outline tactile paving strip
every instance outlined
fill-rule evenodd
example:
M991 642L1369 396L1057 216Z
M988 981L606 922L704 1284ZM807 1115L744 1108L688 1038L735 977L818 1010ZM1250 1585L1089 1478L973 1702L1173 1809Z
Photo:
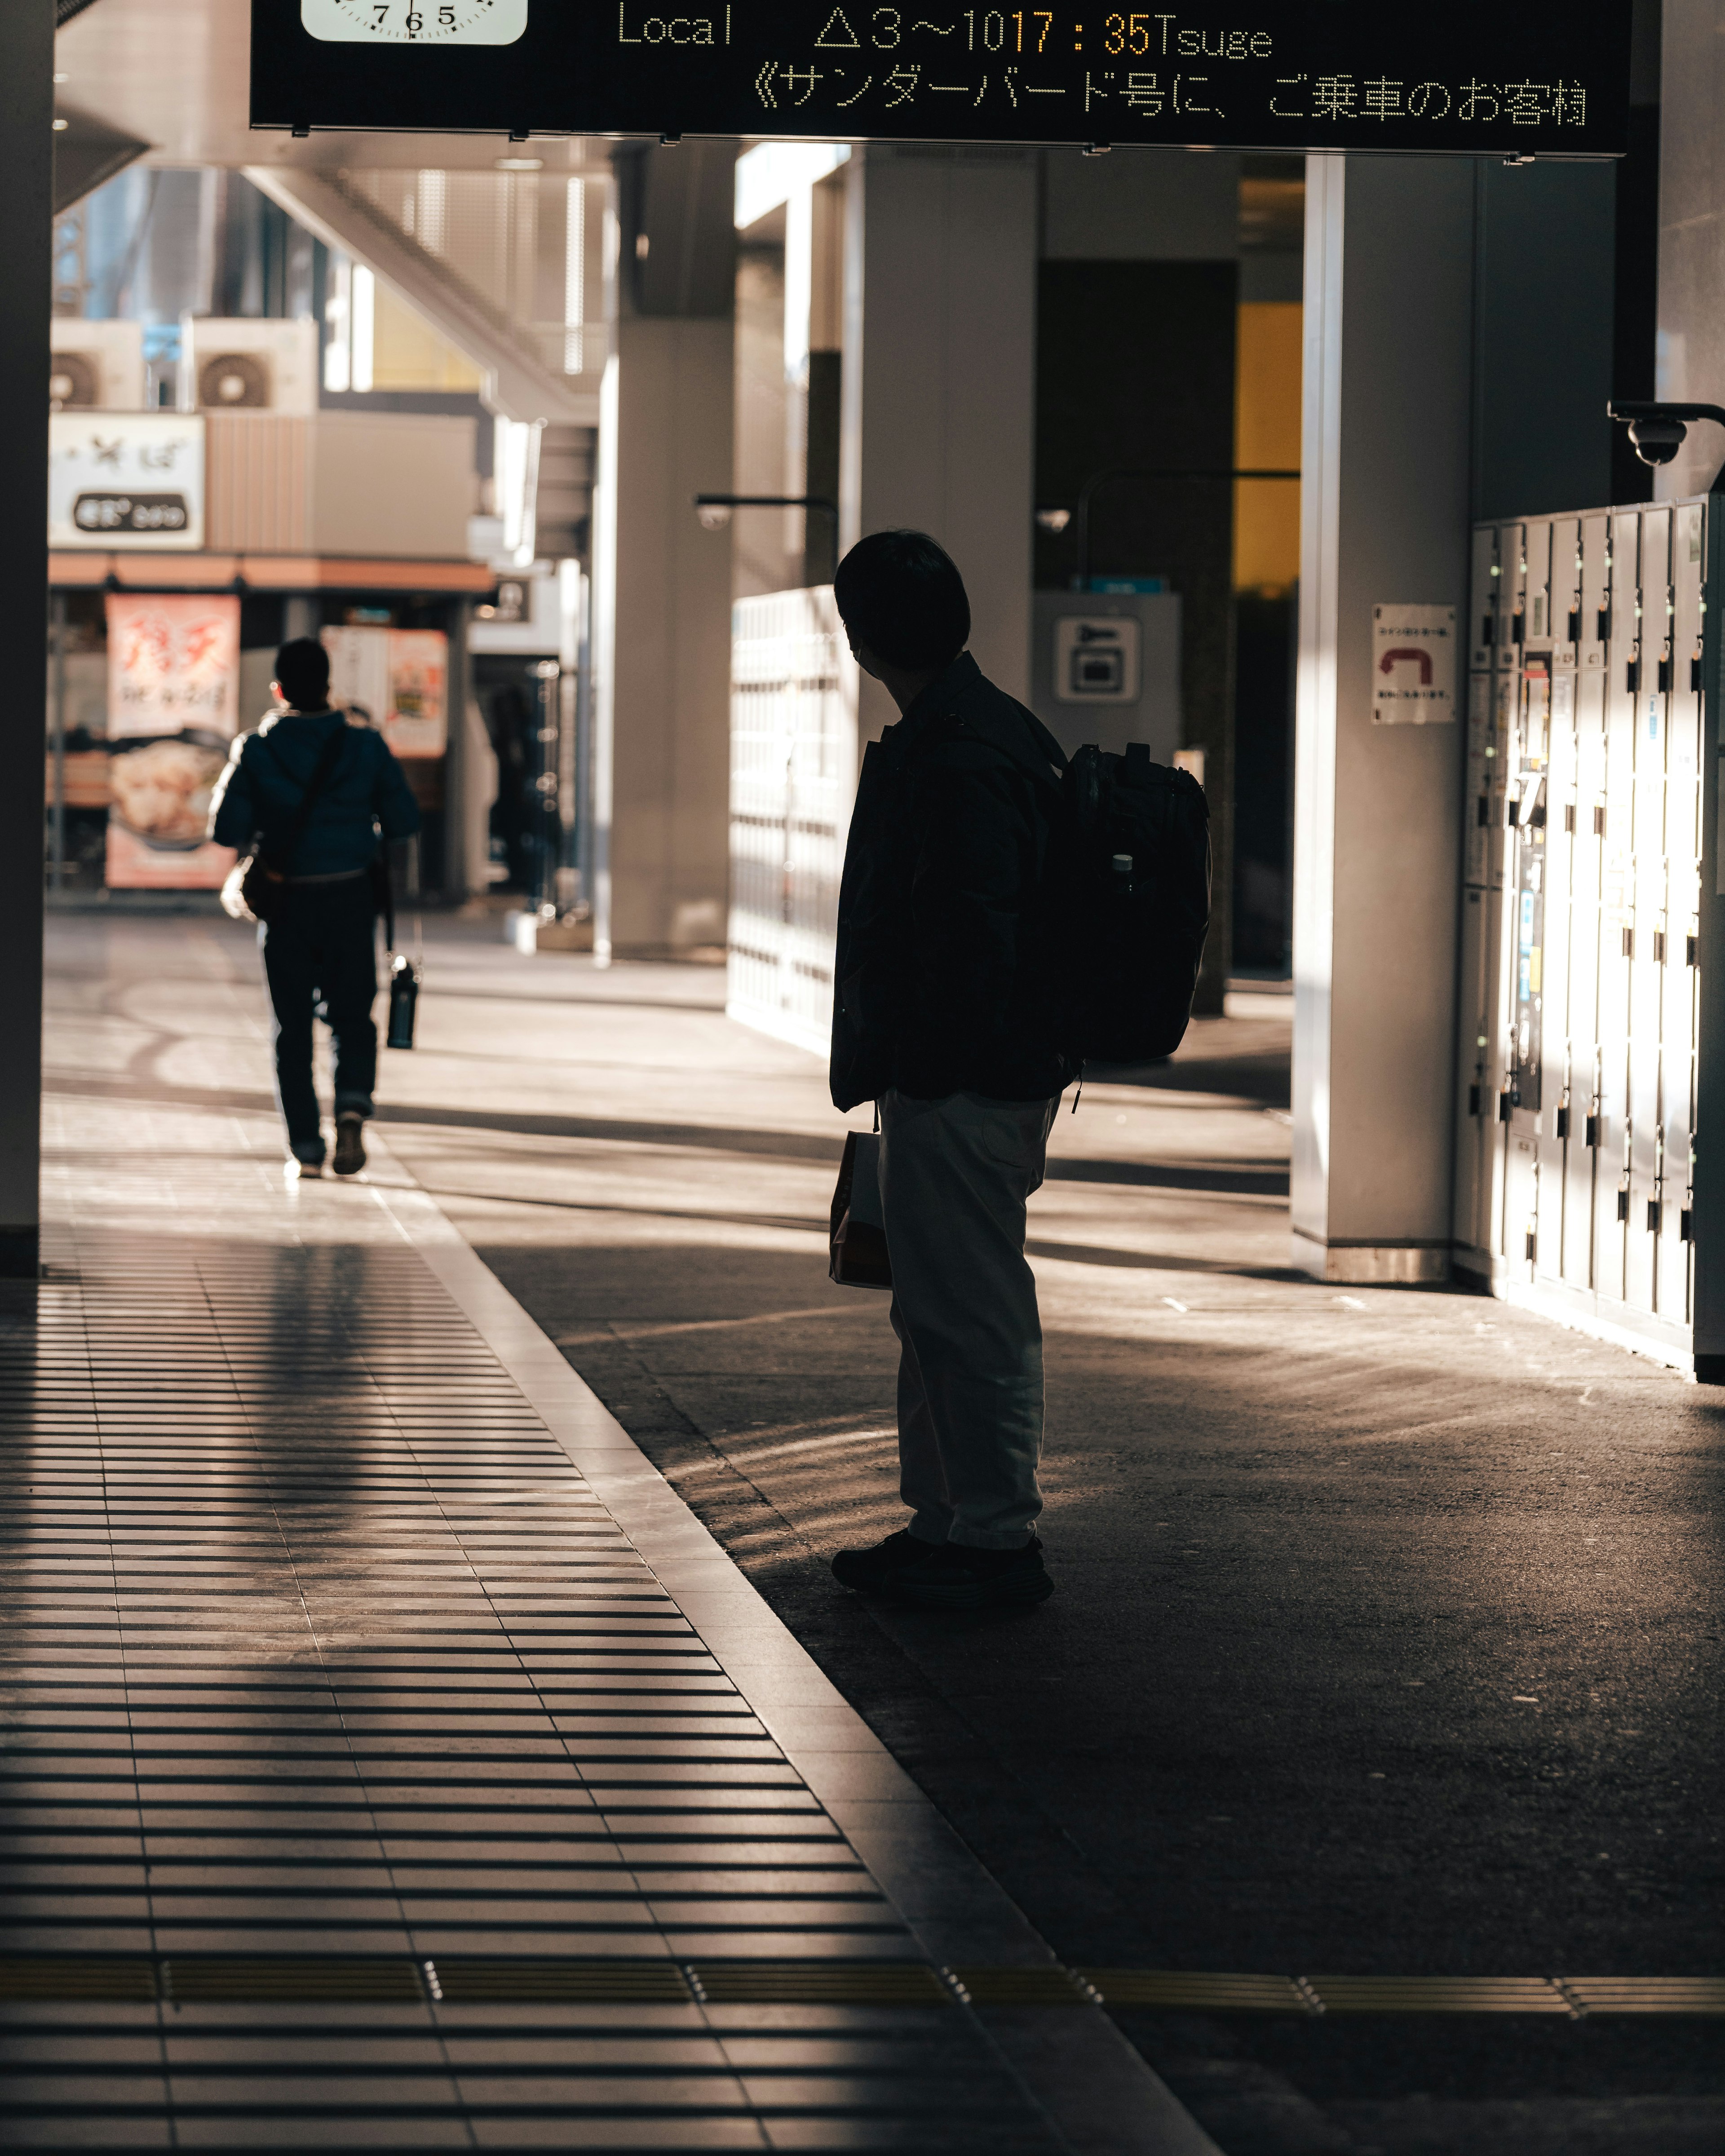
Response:
M182 1116L140 1146L137 1111L62 1103L60 1178L76 1186L44 1287L0 1292L0 1826L7 1851L0 1918L0 2144L42 2146L767 2148L1045 2151L1051 2132L970 2015L919 2010L935 1979L865 1866L428 1265L361 1189L314 1188L290 1204L274 1162L187 1153Z
M377 1956L77 1956L0 1954L0 1999L253 2003L277 2002L691 2004L947 2007L963 2001L988 2006L1106 2005L1116 2008L1209 2014L1568 2014L1573 2018L1620 2014L1725 2015L1725 1979L1396 1977L1301 1978L1254 1974L1031 1967L937 1969L922 1961L746 1960L696 1963L615 1958L451 1957L418 1963Z

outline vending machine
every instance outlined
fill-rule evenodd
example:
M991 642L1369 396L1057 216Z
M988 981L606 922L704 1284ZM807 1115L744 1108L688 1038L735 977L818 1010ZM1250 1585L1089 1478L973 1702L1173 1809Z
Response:
M1720 495L1682 501L1496 522L1476 527L1472 557L1455 1203L1456 1269L1494 1292L1725 1383L1725 1190L1706 1150L1708 1130L1725 1128L1725 1045L1717 975L1725 968L1725 938L1702 904L1704 887L1725 896L1716 866L1718 785L1703 783L1717 749Z

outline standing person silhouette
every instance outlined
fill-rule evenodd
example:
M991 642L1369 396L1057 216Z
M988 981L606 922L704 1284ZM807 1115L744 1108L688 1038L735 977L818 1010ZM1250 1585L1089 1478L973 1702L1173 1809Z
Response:
M837 1107L878 1103L880 1205L893 1280L892 1323L901 1343L897 1401L901 1495L912 1512L908 1526L873 1548L841 1551L832 1568L846 1587L901 1600L950 1609L1040 1601L1053 1590L1034 1526L1043 1504L1037 1480L1044 1419L1042 1342L1034 1276L1024 1255L1027 1199L1043 1181L1046 1141L1060 1093L1076 1071L1054 1045L1050 1009L1054 957L1042 883L1063 755L1034 716L987 680L968 651L970 608L958 568L930 536L890 531L862 539L837 568L835 600L859 666L885 685L903 716L865 753L847 847L839 907L830 1084Z
M280 646L271 690L281 708L236 742L212 800L209 836L242 853L285 832L321 771L305 825L287 860L273 862L286 877L271 919L259 925L259 939L274 1014L275 1081L292 1168L300 1178L321 1177L326 1153L313 1075L313 1018L321 1013L332 1030L335 1050L335 1173L351 1176L364 1167L363 1123L372 1113L377 1063L374 865L380 844L413 835L419 828L418 808L400 767L378 732L351 725L345 712L329 707L329 657L318 640L299 637Z

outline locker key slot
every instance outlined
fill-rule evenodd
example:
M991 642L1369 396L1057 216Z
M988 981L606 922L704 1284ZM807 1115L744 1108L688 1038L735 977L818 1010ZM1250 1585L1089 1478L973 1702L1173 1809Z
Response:
M1568 615L1568 643L1575 644L1580 640L1582 613L1579 592Z
M1573 834L1576 829L1576 808L1574 803L1568 803L1564 806L1564 819L1563 827L1566 833Z
M1649 1200L1646 1208L1646 1223L1648 1232L1657 1235L1661 1223L1661 1207L1659 1200Z
M1519 603L1515 610L1512 622L1512 644L1517 648L1522 646L1525 628L1525 620L1522 605Z
M1701 649L1698 645L1691 660L1689 686L1692 694L1700 694L1702 685L1702 656Z
M1495 613L1488 609L1482 617L1480 641L1482 647L1490 648L1494 644Z
M1686 937L1686 965L1693 968L1697 963L1697 948L1698 938L1692 934Z
M1622 931L1622 956L1626 959L1632 959L1634 956L1634 929L1626 926Z
M1559 1140L1567 1140L1570 1134L1570 1111L1567 1103L1557 1107L1554 1112L1554 1137Z
M1664 964L1666 958L1666 936L1664 931L1655 931L1653 936L1653 957L1656 963Z
M1585 1117L1584 1140L1584 1146L1589 1148L1597 1148L1600 1142L1603 1118L1596 1112L1591 1112Z
M1692 1242L1692 1209L1686 1206L1679 1210L1679 1240L1685 1244Z
M1616 1219L1618 1222L1626 1224L1629 1218L1630 1204L1630 1192L1625 1188L1620 1188L1616 1194Z
M1490 795L1483 795L1478 798L1477 808L1477 820L1480 829L1488 829L1491 824Z
M1668 649L1658 660L1656 669L1656 687L1659 693L1669 693L1672 686L1672 660Z
M1625 691L1632 695L1639 691L1640 661L1637 656L1630 658L1625 661Z
M1537 1249L1537 1234L1535 1229L1530 1227L1525 1232L1525 1259L1530 1264L1535 1262Z
M1477 1119L1481 1112L1481 1086L1476 1082L1470 1085L1468 1113L1470 1118Z
M1597 805L1593 808L1592 819L1592 829L1594 836L1604 838L1606 828L1606 810L1603 805Z
M1511 1120L1513 1102L1510 1088L1506 1086L1500 1092L1498 1098L1498 1120L1507 1125Z

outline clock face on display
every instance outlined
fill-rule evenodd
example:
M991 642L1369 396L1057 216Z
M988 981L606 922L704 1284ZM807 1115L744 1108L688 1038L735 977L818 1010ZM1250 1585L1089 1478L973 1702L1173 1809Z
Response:
M506 45L517 41L526 27L528 0L301 0L301 21L305 32L321 41L369 44L429 44L449 45Z

